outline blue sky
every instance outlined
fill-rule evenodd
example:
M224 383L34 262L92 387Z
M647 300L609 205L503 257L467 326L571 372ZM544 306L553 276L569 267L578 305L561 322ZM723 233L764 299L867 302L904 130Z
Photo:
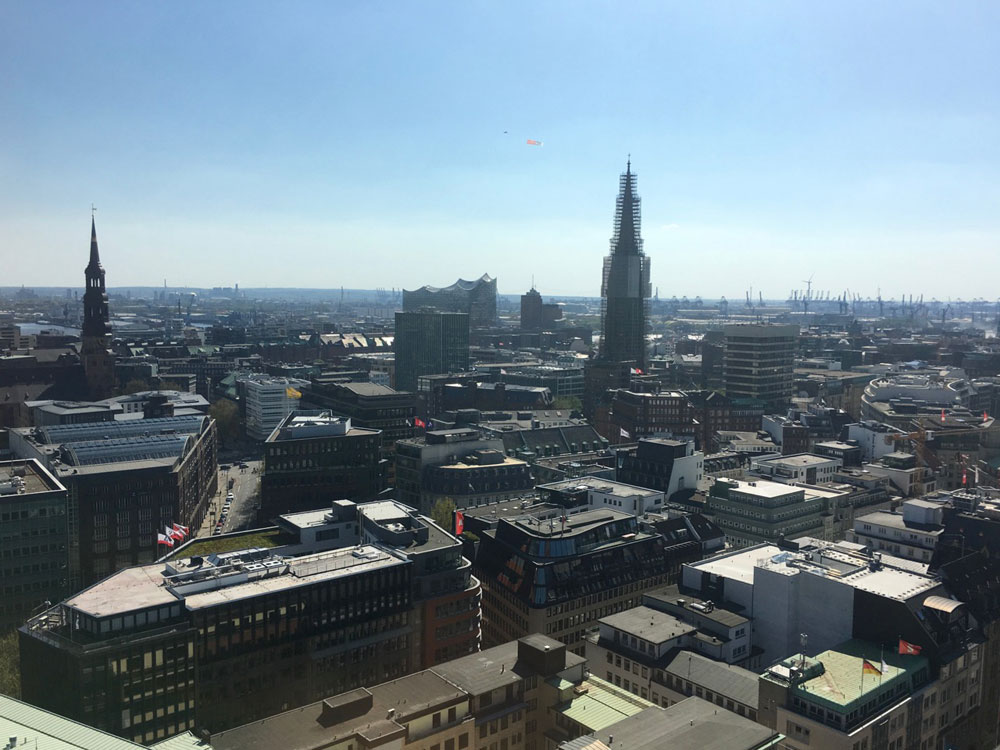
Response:
M169 284L372 288L447 284L459 276L498 275L501 292L522 292L534 277L542 294L597 294L611 227L618 175L631 152L643 202L643 235L660 295L742 296L748 285L779 298L814 274L814 289L967 298L1000 294L1000 5L992 2L509 2L50 2L6 0L0 4L0 256L4 284L81 285L93 201L109 285Z

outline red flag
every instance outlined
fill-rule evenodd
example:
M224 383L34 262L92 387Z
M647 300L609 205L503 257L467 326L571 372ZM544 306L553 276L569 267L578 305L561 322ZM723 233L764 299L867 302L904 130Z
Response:
M423 420L418 417L414 417L414 425L417 427L422 428L426 428L426 424Z
M165 545L169 547L174 547L174 540L168 536L158 532L157 539L157 545Z
M464 515L462 511L455 511L454 521L455 531L455 535L459 536L463 533L464 529Z
M967 485L967 473L964 469L963 471L962 480L962 484L963 486Z
M922 647L910 643L900 638L898 648L898 653L901 655L919 655L922 649Z
M176 523L173 524L173 529L181 534L182 538L189 535L189 528Z
M942 409L941 412L940 416L940 420L942 423L946 421L946 414L944 409Z
M527 139L526 144L527 142L527 145L537 146L541 146L544 144L540 141L531 139Z
M983 413L983 422L989 421L988 420L988 415L986 410L984 410Z
M174 540L182 540L184 535L174 528L167 526L165 529L165 535Z

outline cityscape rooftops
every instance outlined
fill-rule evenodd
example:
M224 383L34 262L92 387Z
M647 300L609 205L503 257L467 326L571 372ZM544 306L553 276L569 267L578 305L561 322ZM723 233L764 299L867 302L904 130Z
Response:
M332 412L327 410L296 410L287 416L272 432L267 439L267 443L328 437L374 435L380 434L379 430L353 427L350 417L334 416Z
M675 608L689 612L699 618L705 618L728 628L733 628L751 622L748 618L732 610L698 598L687 593L681 595L677 584L661 588L643 592L643 604L653 604L655 609L661 609L665 607Z
M754 459L754 464L759 465L764 464L783 465L803 468L813 466L825 465L838 460L834 458L806 453L800 453L798 454L772 456L766 456Z
M715 484L721 486L728 486L731 490L766 498L776 498L803 492L802 488L782 483L765 480L757 480L747 481L728 478L718 478Z

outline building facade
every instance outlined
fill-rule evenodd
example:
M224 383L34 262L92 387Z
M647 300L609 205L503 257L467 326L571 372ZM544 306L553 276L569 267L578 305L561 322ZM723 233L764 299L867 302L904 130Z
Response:
M794 379L794 367L798 344L799 328L794 325L751 324L747 325L727 325L724 330L725 336L724 375L726 394L730 399L749 399L763 402L770 409L780 409L787 405L793 393Z
M380 457L381 438L380 431L354 427L351 419L333 416L329 411L297 410L286 417L265 441L261 477L261 504L258 516L260 520L267 521L283 514L312 509L326 505L336 498L359 501L374 499L386 486L386 460Z
M250 374L238 378L239 390L242 396L247 436L253 440L264 441L286 417L299 407L302 390L309 385L309 381L296 378L279 377L260 374Z
M64 485L36 460L0 461L0 595L0 630L18 627L46 601L57 601L69 593L68 514L67 491Z
M444 312L429 310L402 311L395 314L395 337L394 341L396 388L416 393L418 377L425 375L466 371L469 367L469 339L470 317L466 312Z

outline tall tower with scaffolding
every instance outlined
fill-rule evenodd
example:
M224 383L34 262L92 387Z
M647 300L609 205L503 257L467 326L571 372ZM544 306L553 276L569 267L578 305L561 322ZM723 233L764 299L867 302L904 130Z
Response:
M646 357L645 337L647 330L649 299L651 295L650 272L650 260L644 253L640 230L640 200L636 192L636 176L631 172L630 158L625 172L621 175L614 222L614 233L610 243L610 252L604 261L602 285L602 336L599 355L601 359L611 362L634 362L637 368L645 369Z

